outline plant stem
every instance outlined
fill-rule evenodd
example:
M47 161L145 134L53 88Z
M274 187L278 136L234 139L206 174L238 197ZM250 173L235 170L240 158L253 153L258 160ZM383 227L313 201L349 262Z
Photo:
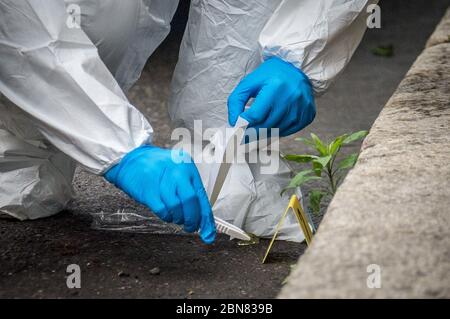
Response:
M330 182L330 184L333 197L336 191L336 186L333 175L330 170L327 170L327 174L329 178Z
M336 191L336 185L337 187L335 180L334 181L334 176L332 166L330 162L328 166L327 164L327 173L330 183L332 196L333 194L333 197Z

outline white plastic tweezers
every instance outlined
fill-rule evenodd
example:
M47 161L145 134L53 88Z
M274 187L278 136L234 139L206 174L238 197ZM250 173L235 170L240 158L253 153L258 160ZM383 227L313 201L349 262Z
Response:
M246 241L250 241L252 239L251 238L248 234L238 227L221 219L218 217L214 217L215 221L216 228L218 232L228 235L231 239L235 238Z
M207 189L211 205L212 206L214 205L218 197L230 168L231 163L227 162L227 152L235 152L237 146L233 141L242 141L246 127L247 127L248 123L247 121L239 117L235 127L235 131L227 140L224 145L215 145L215 152L221 152L217 158L222 158L222 162L214 164L210 174L210 177ZM218 231L231 237L231 239L235 238L247 241L251 241L251 237L248 234L238 227L215 216L215 224ZM235 136L238 138L235 140Z

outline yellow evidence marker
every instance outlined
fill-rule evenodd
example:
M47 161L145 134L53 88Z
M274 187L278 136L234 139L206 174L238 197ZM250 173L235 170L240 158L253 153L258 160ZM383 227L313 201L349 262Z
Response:
M262 262L264 264L270 252L275 241L279 231L290 209L291 209L296 217L299 224L300 228L304 235L307 245L309 246L312 240L313 235L307 218L304 212L296 195L293 195L290 200L288 206L285 211L277 225L275 232L271 240Z

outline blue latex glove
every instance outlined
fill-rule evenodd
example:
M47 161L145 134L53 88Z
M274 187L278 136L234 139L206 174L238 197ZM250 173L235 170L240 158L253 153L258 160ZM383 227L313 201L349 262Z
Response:
M267 60L241 81L230 95L228 101L228 109L230 126L234 126L239 116L241 116L249 122L249 127L260 128L279 128L280 136L287 136L297 132L311 123L315 117L316 111L312 87L311 83L305 74L293 65L284 61L277 57L272 57ZM250 108L244 109L250 98L256 98Z
M216 233L214 219L209 201L196 166L188 154L179 150L162 149L154 146L144 145L130 152L122 159L120 163L108 170L104 176L107 180L126 193L136 201L145 205L164 221L184 225L184 229L188 232L194 232L200 229L200 236L203 241L208 244L214 241Z

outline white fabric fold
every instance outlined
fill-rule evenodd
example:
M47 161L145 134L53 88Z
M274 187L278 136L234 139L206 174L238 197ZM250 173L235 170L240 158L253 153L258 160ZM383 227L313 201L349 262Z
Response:
M347 65L360 42L367 27L367 5L378 3L378 0L283 0L266 24L259 37L259 42L264 60L272 56L277 56L301 69L311 80L315 93L319 95L324 93L334 79Z

